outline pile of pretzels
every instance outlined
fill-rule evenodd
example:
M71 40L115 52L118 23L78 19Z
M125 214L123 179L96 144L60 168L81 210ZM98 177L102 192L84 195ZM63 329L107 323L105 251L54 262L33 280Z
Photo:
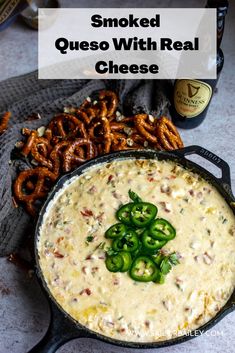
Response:
M46 198L49 191L60 175L71 171L86 161L94 157L114 151L133 149L144 149L148 148L160 150L172 150L184 147L183 143L176 128L168 118L164 117L156 118L151 115L145 114L139 114L127 117L123 116L118 109L118 97L113 91L103 90L99 92L98 99L92 101L89 96L79 107L65 107L64 112L55 115L47 126L37 130L23 129L22 133L25 137L25 141L21 141L17 143L17 147L23 157L31 160L32 164L36 166L31 169L21 171L14 183L13 188L15 204L20 203L24 205L28 213L32 216L36 216L39 209L41 201Z

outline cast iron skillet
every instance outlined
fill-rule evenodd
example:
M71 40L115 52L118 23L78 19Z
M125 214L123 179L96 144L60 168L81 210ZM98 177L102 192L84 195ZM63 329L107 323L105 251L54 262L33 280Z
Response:
M142 158L151 159L157 158L160 160L172 160L199 174L211 183L220 193L231 207L235 214L235 199L232 193L231 188L230 170L228 164L220 158L202 147L196 146L191 146L183 149L171 152L159 152L151 150L127 151L116 152L92 159L81 166L71 173L64 176L60 179L50 194L40 213L36 228L35 243L35 250L37 273L41 284L50 299L49 302L51 311L51 315L49 327L45 335L39 343L27 353L53 353L62 345L69 340L82 337L93 338L98 339L105 342L124 347L141 348L155 348L164 347L180 343L188 340L196 336L193 330L190 335L187 335L160 342L155 342L139 343L113 339L94 332L85 327L68 315L54 299L47 286L39 264L39 257L37 249L37 241L39 237L39 231L48 203L52 200L54 196L63 186L65 182L75 175L80 175L89 167L113 161L113 160L131 158L138 159ZM197 164L186 159L185 156L191 154L200 155L221 169L222 174L222 178L216 178L209 172ZM235 289L233 294L223 308L210 321L199 328L200 332L204 332L213 326L227 314L235 309Z

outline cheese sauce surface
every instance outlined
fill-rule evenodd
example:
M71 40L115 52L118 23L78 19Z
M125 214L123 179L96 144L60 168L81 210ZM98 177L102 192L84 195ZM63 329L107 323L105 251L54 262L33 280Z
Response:
M49 205L41 226L38 244L39 261L46 283L54 298L69 315L90 329L112 338L138 342L160 341L182 335L193 329L197 328L215 316L231 295L235 284L235 221L233 212L215 188L199 176L170 161L146 160L130 160L116 161L87 170L83 175L76 177L57 194ZM180 258L180 264L174 266L163 284L137 282L131 279L128 273L110 273L105 266L105 252L110 245L110 241L104 237L105 231L112 225L118 222L114 214L121 205L130 202L128 194L129 188L137 193L144 201L154 203L158 208L158 216L167 219L176 229L176 237L161 249L165 253L177 252Z

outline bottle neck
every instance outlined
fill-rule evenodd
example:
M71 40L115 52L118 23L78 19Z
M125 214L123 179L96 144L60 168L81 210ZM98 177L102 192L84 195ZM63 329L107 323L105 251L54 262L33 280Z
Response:
M206 7L209 8L217 8L217 50L219 49L221 44L224 31L225 21L225 17L227 13L229 4L228 0L208 0L207 3Z

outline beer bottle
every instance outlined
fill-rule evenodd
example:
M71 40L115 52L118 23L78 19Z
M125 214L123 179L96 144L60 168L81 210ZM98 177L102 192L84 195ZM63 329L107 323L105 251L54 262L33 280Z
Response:
M209 8L217 8L217 59L216 64L217 78L215 79L200 80L192 79L177 79L174 84L172 104L170 110L174 124L181 128L190 129L196 127L202 123L206 116L218 79L223 67L224 61L224 56L220 46L224 30L225 18L228 7L228 0L208 0L206 7Z

